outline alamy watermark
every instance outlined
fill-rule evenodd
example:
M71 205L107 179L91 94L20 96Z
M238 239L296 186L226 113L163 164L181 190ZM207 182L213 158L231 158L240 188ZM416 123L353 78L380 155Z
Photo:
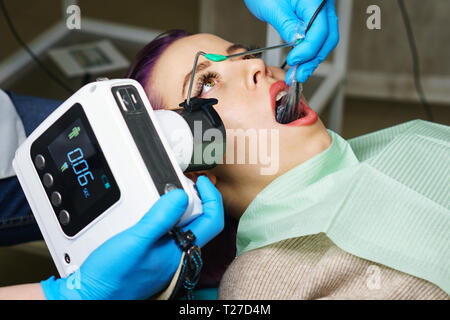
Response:
M77 5L69 5L66 10L67 17L66 18L66 27L70 30L80 30L81 28L81 10L79 6Z
M381 10L379 6L377 5L371 5L367 7L366 13L371 15L367 18L366 23L366 25L369 30L372 30L377 29L377 30L381 29Z
M366 285L369 290L377 290L381 289L381 270L379 266L373 265L371 265L367 268L366 273L367 276L366 281Z
M260 165L260 175L273 175L277 173L279 169L279 129L226 129L226 136L225 138L220 130L213 128L203 131L201 121L194 121L193 140L195 141L192 159L192 164L241 164ZM184 140L179 138L185 133L179 130L174 130L169 137L166 137L171 143L173 151L177 154L182 153L185 147L183 143ZM223 151L223 143L226 138L226 151L224 155ZM214 144L208 142L214 141Z

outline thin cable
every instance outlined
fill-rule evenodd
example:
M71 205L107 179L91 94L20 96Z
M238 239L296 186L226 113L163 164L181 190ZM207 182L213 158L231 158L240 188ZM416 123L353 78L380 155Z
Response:
M413 67L414 79L416 91L427 115L429 121L434 121L430 106L426 100L423 90L420 77L420 68L419 57L412 28L408 14L403 0L398 0L398 4L401 12L405 27L407 35L412 57L413 63Z
M306 33L308 32L317 16L325 4L327 0L323 0L319 7L316 10L309 22L308 25L305 30L305 36L306 38ZM287 60L286 58L283 64L282 63L281 69L284 69L287 64Z
M36 63L47 75L50 78L54 81L65 90L71 94L75 91L62 81L49 70L32 51L28 46L21 38L14 26L11 20L3 0L0 0L0 6L4 16L7 24L11 32L18 43L23 47Z
M310 20L310 21L305 31L305 35L306 34L312 25L312 24L321 10L325 4L327 0L323 0L319 7L316 10L314 14Z

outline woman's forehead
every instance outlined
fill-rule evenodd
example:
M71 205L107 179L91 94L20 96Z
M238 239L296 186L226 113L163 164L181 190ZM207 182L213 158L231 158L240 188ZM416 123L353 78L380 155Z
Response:
M183 73L187 69L191 70L196 53L200 51L207 53L226 54L226 50L232 43L214 35L208 34L198 34L186 37L177 40L166 49L161 56L157 64L170 65L175 66L182 69Z
M178 53L186 55L190 52L194 54L199 51L203 51L206 53L225 53L226 48L228 48L231 43L217 36L210 34L197 34L179 39L169 46L167 50L174 51L181 51Z

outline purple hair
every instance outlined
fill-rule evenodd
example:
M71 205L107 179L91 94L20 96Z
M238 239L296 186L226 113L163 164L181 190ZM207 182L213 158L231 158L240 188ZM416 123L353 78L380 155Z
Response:
M179 39L189 36L190 34L183 30L175 29L163 33L159 35L142 49L137 55L135 60L128 71L126 77L138 81L143 87L145 89L154 67L161 54L165 51L170 44ZM155 109L162 109L162 101L160 96L156 93L151 93L146 91L149 100L154 110Z

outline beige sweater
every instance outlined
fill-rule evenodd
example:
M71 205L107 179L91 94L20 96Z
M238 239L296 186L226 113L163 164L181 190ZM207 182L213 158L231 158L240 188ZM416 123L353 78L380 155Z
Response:
M362 259L346 252L337 247L324 233L285 240L262 248L246 252L236 258L227 270L221 281L219 292L219 299L387 299L450 299L449 295L435 285L427 281L370 261Z

